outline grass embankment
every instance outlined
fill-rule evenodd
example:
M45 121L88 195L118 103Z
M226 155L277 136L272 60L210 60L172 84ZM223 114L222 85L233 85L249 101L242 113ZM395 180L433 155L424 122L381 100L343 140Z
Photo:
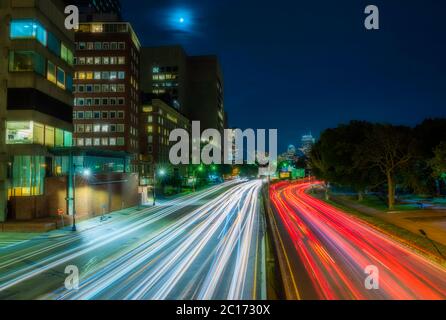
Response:
M360 219L375 228L383 232L404 245L429 258L446 267L446 246L436 242L435 244L441 254L441 256L434 246L431 240L400 227L375 216L365 213L330 200L325 200L323 196L319 194L314 194L312 195L343 211L350 215ZM360 205L367 205L367 202L360 201Z
M417 210L421 209L417 205L412 203L404 204L395 204L395 206L393 210L388 210L388 206L387 203L378 197L374 195L365 195L362 201L361 201L357 203L377 210L385 212L394 211L410 211ZM357 197L349 196L344 197L350 201L357 201Z

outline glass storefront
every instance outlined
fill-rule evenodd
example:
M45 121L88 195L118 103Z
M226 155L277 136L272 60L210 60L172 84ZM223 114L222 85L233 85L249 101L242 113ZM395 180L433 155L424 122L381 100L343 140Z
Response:
M46 168L45 157L41 156L13 156L10 184L10 187L8 191L8 197L36 196L44 194L44 185Z

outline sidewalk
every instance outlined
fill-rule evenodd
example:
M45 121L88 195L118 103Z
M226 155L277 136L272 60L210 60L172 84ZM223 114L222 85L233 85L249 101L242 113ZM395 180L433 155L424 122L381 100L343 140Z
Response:
M371 216L375 216L387 222L409 231L418 235L420 235L420 229L424 230L431 239L446 246L446 210L431 209L407 211L393 211L388 213L369 207L348 199L344 197L334 196L332 200L342 205L358 211Z
M71 230L72 222L72 216L63 216L63 222L61 217L51 217L26 221L8 221L4 223L0 223L0 233L46 233L57 230ZM110 219L101 221L101 216L85 216L77 218L76 226L78 231L84 231L105 223ZM112 217L116 215L127 215L133 212L137 212L139 208L137 207L128 208L106 214L107 217Z

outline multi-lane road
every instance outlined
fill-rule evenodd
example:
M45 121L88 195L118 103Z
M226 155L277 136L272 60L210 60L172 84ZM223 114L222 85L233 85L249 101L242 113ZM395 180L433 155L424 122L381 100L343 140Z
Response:
M72 233L69 228L37 236L22 235L14 242L12 238L0 248L0 299L120 300L165 299L205 300L209 299L250 300L267 298L267 280L266 268L267 252L265 218L260 209L262 181L231 181L193 194L167 201L155 207L123 210L114 214L103 223L96 219L80 223L78 232ZM407 246L362 221L307 194L310 183L285 183L273 184L270 190L271 209L268 213L272 241L275 246L285 297L289 299L446 299L446 269L413 251ZM74 290L65 284L74 269L79 271L79 287Z
M395 299L399 300L424 299L446 299L446 269L419 255L391 237L381 232L369 225L307 194L310 184L306 183L281 183L271 186L270 195L274 213L271 214L273 229L276 239L287 299Z
M234 181L164 203L162 206L118 213L105 223L73 234L59 231L18 244L0 249L0 299L179 299L259 299L266 298L264 223L259 208L261 181L240 182ZM79 269L80 278L79 289L70 291L65 285L67 267Z

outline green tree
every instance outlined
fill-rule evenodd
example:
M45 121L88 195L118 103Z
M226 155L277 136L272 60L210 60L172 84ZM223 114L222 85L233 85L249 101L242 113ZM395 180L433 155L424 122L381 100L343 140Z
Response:
M363 170L378 168L382 175L383 174L387 181L388 207L390 210L394 209L395 203L396 188L398 176L402 174L414 158L414 142L411 128L402 126L375 124L367 134L366 138L359 151L357 156L361 161Z
M436 156L435 152L437 147L443 142L446 141L446 119L442 118L436 119L427 119L415 127L414 132L418 150L417 158L407 175L410 179L407 184L417 193L435 194L440 195L440 187L441 177L433 172L434 168L431 162Z
M339 126L333 129L329 129L323 132L310 157L310 163L314 173L317 177L338 185L352 187L358 194L359 199L361 201L365 190L370 186L377 183L378 175L374 174L373 170L363 170L362 165L363 165L362 158L357 157L357 154L365 140L367 133L372 127L371 123L360 121L353 121L348 124Z
M432 169L432 171L434 178L439 179L446 179L446 141L441 143L440 143L434 151L434 156L429 162L430 165Z

